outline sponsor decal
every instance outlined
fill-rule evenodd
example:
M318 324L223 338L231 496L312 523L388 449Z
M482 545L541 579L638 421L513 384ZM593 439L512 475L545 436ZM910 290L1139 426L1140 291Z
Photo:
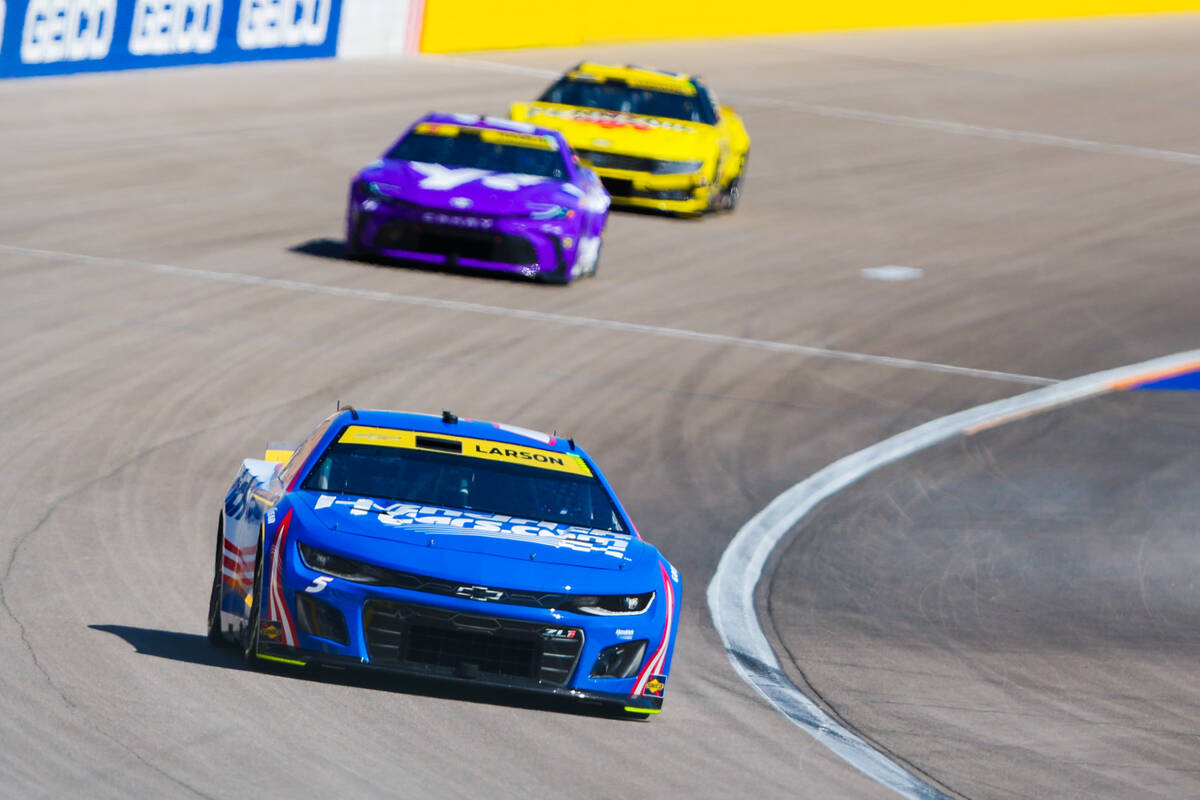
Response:
M615 634L617 638L625 640L631 640L634 634L634 629L616 629Z
M541 637L545 639L562 640L571 640L575 638L578 632L574 629L554 628L546 628L541 632Z
M460 446L459 456L495 461L501 461L591 477L592 473L585 461L577 455L466 437L448 436L429 436L405 430L351 425L339 437L339 443L367 444L405 449L429 449L418 445L418 435L423 440L432 440ZM450 452L439 448L439 452Z
M332 4L331 0L241 0L237 29L237 45L245 50L322 44L326 40Z
M488 188L501 191L517 191L524 187L541 183L546 179L540 176L506 173L497 173L475 168L451 168L443 165L420 162L410 162L410 166L424 177L418 182L419 188L436 191L448 191L476 181Z
M494 220L487 218L447 214L438 212L427 212L422 215L422 221L429 223L450 225L483 230L493 228Z
M560 148L554 136L535 134L532 125L524 130L511 128L522 123L507 121L504 126L511 130L498 130L486 128L467 127L445 123L427 122L418 124L415 130L418 134L454 137L461 135L478 137L482 141L493 144L556 151ZM455 118L469 126L479 122L479 118L468 115L456 115ZM488 118L488 122L496 124L495 118Z
M332 499L323 507L346 506L353 517L374 514L382 525L395 528L405 528L417 533L435 534L439 537L461 535L477 536L536 544L583 553L599 553L616 558L623 558L632 537L582 527L483 513L401 503L383 506L368 498L352 499ZM318 502L324 502L324 498L334 496L322 495Z
M30 0L26 10L20 50L20 61L25 64L43 64L67 61L74 62L107 58L113 39L118 0Z
M342 0L16 0L0 0L0 30L8 34L0 38L0 78L190 64L334 55Z
M265 620L260 622L260 638L274 642L283 639L283 629L279 622Z
M471 207L473 203L470 198L464 197L453 197L449 200L451 206L458 209L466 209Z
M243 517L248 507L247 498L249 492L255 481L253 474L247 470L243 469L228 493L225 502L225 514L232 519L239 519Z
M605 128L627 128L640 131L667 130L688 133L696 133L696 127L667 119L597 109L568 107L564 108L536 105L531 108L531 113L570 121L596 125Z
M185 53L211 53L216 47L223 6L222 0L136 0L128 44L130 53L137 56Z
M660 675L652 675L646 684L643 693L646 696L663 697L665 686L666 676Z

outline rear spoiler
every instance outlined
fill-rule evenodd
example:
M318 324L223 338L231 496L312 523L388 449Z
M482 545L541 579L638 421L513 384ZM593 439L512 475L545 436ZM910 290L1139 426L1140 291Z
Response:
M276 443L270 443L267 448L263 460L280 464L286 464L290 459L294 452L294 448L288 444Z

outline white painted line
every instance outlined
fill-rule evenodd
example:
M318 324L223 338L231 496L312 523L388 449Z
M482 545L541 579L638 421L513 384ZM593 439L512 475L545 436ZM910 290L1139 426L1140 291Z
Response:
M866 354L781 342L651 325L481 304L469 302L342 287L234 272L225 272L0 244L0 251L19 255L91 264L120 269L130 269L160 274L332 296L352 298L570 326L630 333L786 354L814 357L882 366L1034 385L1047 385L1055 383L1054 379L899 358Z
M969 124L950 121L915 117L766 97L743 95L737 99L744 104L787 109L825 117L869 122L949 134L1062 148L1097 153L1200 166L1200 154L1060 136L1034 132Z
M737 532L723 554L706 594L713 622L736 672L781 713L865 774L907 798L926 800L947 797L879 752L824 711L788 679L759 624L753 598L764 567L772 551L819 503L875 470L952 437L978 429L995 420L1013 419L1116 390L1121 382L1200 361L1200 349L1079 377L1017 396L971 408L929 422L840 459L779 495Z
M860 272L863 276L870 279L895 282L919 279L925 274L923 269L897 265L887 265L878 267L864 268Z
M1200 154L1061 136L1050 134L886 113L874 111L753 95L734 94L726 98L737 104L785 109L824 117L868 122L955 135L969 136L1097 153L1200 166ZM458 57L424 56L447 64L484 70L551 78L558 77L562 72L552 70Z

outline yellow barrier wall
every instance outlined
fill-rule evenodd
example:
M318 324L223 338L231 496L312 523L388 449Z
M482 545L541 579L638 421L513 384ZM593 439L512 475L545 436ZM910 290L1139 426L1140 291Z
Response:
M768 0L523 0L426 0L420 51L429 53L545 46L563 46L624 41L673 39L909 25L967 23L1200 10L1200 0L977 0L958 3L945 0L837 0L820 4Z

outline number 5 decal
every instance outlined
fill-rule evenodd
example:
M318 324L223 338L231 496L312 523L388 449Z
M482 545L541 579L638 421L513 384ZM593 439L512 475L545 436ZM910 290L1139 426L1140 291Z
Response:
M313 583L309 586L305 588L305 592L310 593L318 593L325 589L328 583L334 579L330 576L319 576L313 580Z

